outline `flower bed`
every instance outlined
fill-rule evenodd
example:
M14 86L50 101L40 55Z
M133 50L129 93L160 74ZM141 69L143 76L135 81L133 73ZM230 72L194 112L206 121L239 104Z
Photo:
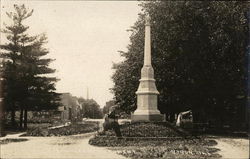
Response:
M105 134L100 134L89 140L90 145L102 146L106 146L110 147L115 146L143 146L144 142L144 140L148 140L152 141L151 144L154 144L155 141L157 146L159 140L162 141L164 140L166 144L167 143L178 140L182 140L185 138L190 137L192 138L188 141L192 141L191 139L196 137L193 137L177 130L178 129L172 126L167 123L157 123L147 122L144 122L140 123L127 123L120 126L120 130L123 138L118 140L115 136L115 132L112 130L107 131ZM147 142L145 142L146 144L147 146Z
M218 144L213 140L208 140L200 138L201 139L195 139L173 138L157 138L153 139L145 138L125 138L119 139L115 137L104 137L97 136L91 139L90 139L89 143L92 145L108 147L112 150L116 151L117 153L126 157L138 159L136 158L219 158L220 156L216 153L218 149L210 147Z
M154 146L134 147L129 147L121 149L116 150L118 154L120 154L126 157L133 158L183 158L219 158L220 156L214 152L218 151L218 150L214 148L210 148L207 146L200 146L200 144L196 145L185 144L185 145L180 142L171 142L173 143L163 146Z
M22 135L25 136L59 136L70 135L74 135L84 133L93 132L98 130L98 123L96 122L84 122L86 123L76 124L72 124L68 126L56 128L54 129L48 129L48 127L35 127L28 129L26 134Z
M166 122L150 123L152 122L139 122L137 123L126 123L120 126L120 131L121 129L122 136L127 137L179 137L183 136L183 134L177 131L171 126ZM112 131L107 131L106 136L115 136L115 135L114 131L110 130Z
M6 144L14 142L19 142L28 141L28 139L21 139L23 138L18 139L14 138L8 138L6 139L0 140L0 146L2 144Z
M113 150L117 151L117 153L130 158L216 158L221 157L216 153L217 149L211 148L209 147L218 144L213 140L207 140L203 138L199 138L195 136L191 136L187 132L181 131L167 123L133 123L131 124L125 124L120 127L123 137L119 138L115 137L115 133L111 130L107 131L106 133L101 135L97 135L89 140L89 144L97 146L103 146L108 147Z

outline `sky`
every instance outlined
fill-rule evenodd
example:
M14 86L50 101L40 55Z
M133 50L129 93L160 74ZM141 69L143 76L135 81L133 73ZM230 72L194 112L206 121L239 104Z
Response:
M50 52L48 57L56 60L51 63L50 67L56 69L54 76L60 79L56 85L57 92L61 93L65 92L69 92L74 96L87 98L87 87L89 91L89 98L95 99L102 108L107 101L111 100L113 96L109 89L113 87L113 83L111 77L113 73L112 64L123 60L118 52L119 50L126 51L129 43L129 37L131 33L126 31L137 21L138 14L141 10L137 1L38 1L32 0L28 1L20 0L17 1L1 0L1 28L4 23L9 24L10 22L5 13L7 11L13 11L13 4L23 4L30 9L34 9L33 15L25 21L26 25L30 26L29 33L35 35L42 33L46 33L48 38L48 43L46 46ZM5 42L5 36L1 34L1 42Z

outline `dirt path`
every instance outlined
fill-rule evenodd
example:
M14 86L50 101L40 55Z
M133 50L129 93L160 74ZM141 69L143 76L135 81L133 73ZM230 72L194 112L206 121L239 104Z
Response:
M240 138L217 138L219 139L214 139L216 140L218 144L214 147L221 149L220 150L218 153L223 157L221 158L227 158L238 159L243 158L248 159L249 157L249 140Z
M0 158L57 158L79 158L86 159L84 158L93 159L93 158L100 159L121 159L125 157L118 155L113 151L109 150L105 148L95 147L88 144L88 141L93 134L94 133L84 134L71 136L57 137L18 137L18 139L28 139L28 141L17 142L13 142L6 144L0 145ZM8 136L4 138L1 138L1 140L9 138L17 138L17 134L16 136Z

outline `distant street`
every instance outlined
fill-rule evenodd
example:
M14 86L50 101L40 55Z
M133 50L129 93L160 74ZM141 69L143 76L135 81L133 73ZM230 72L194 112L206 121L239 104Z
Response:
M86 119L86 121L93 121L103 123L104 121L104 119ZM128 119L120 119L118 120L119 124L121 124L125 122L129 122L132 120Z
M98 122L99 123L99 127L100 129L98 130L102 131L103 129L103 125L104 119L85 119L85 121L91 121ZM118 122L120 125L126 122L130 122L132 120L128 119L119 119Z

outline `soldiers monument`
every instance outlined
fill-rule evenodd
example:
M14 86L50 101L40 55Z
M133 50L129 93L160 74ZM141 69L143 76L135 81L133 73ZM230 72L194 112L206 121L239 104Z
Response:
M150 19L149 15L146 15L145 24L145 34L144 55L144 64L141 70L141 77L139 87L136 93L137 97L137 107L136 111L132 114L131 118L133 122L136 121L163 121L163 116L160 112L157 107L157 97L159 93L155 85L154 72L153 68L151 64L151 35L150 29L151 31L150 24Z

